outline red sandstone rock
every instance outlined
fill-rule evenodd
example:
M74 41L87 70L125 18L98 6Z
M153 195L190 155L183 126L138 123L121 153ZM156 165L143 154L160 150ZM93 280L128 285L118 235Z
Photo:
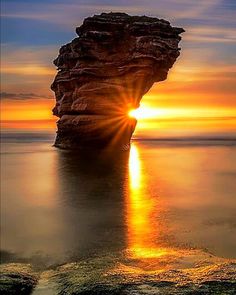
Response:
M72 42L61 47L59 54L54 63L59 69L51 88L55 92L56 104L53 110L53 114L59 117L57 137L54 145L63 148L72 148L85 147L100 148L109 147L128 148L131 137L136 125L136 120L128 117L129 110L137 108L142 97L150 88L154 82L165 80L170 69L179 55L178 43L182 38L178 35L185 31L181 28L172 27L167 21L144 16L130 16L124 13L104 13L85 19L82 25L76 29L78 36Z

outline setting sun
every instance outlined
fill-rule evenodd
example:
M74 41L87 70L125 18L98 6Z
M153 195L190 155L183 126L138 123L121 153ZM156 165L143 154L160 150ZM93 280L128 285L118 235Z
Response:
M136 120L139 112L139 109L131 109L128 113L129 117L134 118L136 118Z
M139 108L135 109L131 109L128 114L129 116L137 119L149 119L154 118L165 115L163 109L159 109L151 107L152 106L147 106L141 105Z
M158 117L159 118L168 117L174 114L170 114L170 112L168 109L152 107L151 105L141 104L141 106L139 108L135 109L131 109L128 114L129 116L130 117L138 119L154 119Z

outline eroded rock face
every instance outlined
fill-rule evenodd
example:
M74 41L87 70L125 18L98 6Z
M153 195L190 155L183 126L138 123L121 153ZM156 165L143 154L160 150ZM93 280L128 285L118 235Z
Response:
M55 146L62 148L90 147L95 148L114 147L122 149L129 148L130 139L136 125L136 120L128 116L128 110L138 108L141 98L150 88L156 82L165 80L169 69L171 68L179 54L178 44L181 39L179 34L185 31L181 28L173 27L165 20L143 16L130 16L124 13L103 13L85 19L83 24L75 30L79 36L66 45L62 46L54 63L59 70L52 85L52 89L55 93L56 99L56 104L53 110L53 114L59 117L57 136Z

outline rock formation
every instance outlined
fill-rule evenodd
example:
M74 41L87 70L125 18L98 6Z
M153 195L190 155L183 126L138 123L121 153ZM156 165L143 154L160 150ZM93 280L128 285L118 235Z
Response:
M86 147L97 148L112 147L123 149L129 148L130 139L136 125L136 119L128 117L129 110L138 108L142 96L150 89L154 82L162 81L166 79L168 71L172 66L179 55L178 43L182 38L178 35L185 31L181 28L172 27L169 22L161 19L143 16L130 16L124 13L104 13L85 19L82 25L75 30L78 35L72 42L62 46L54 63L59 70L51 87L55 93L56 103L52 113L59 117L57 134L55 146L62 148L73 148Z

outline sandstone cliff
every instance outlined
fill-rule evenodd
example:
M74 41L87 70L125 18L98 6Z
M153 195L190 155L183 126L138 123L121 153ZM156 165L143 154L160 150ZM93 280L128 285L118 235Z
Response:
M154 82L165 80L169 69L171 68L179 54L178 44L181 39L179 34L185 31L181 28L172 27L168 21L144 16L130 16L124 13L104 13L85 19L82 25L76 29L78 36L72 42L61 47L59 54L53 63L58 67L58 72L52 85L52 89L55 93L56 103L52 113L59 117L57 136L55 146L66 148L91 147L95 148L114 147L124 149L129 147L129 142L136 125L136 120L128 116L129 109L137 108L142 97L150 88Z

